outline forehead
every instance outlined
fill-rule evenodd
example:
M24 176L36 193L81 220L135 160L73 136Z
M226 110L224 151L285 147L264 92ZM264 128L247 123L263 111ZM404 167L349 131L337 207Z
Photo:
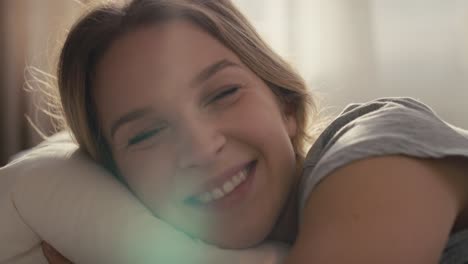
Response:
M187 87L192 79L204 68L222 59L227 59L237 63L242 64L237 56L220 42L200 28L186 21L178 20L141 28L126 34L112 44L97 65L96 76L93 87L93 96L97 106L98 118L104 127L108 127L110 121L128 110L150 104L156 96L161 96L161 92L173 91L175 87ZM155 95L155 88L158 88L158 95Z
M176 20L150 26L142 27L125 35L112 43L110 47L99 62L97 68L98 81L109 81L105 78L99 78L99 76L106 77L109 73L115 77L114 73L122 73L128 77L131 75L131 66L140 70L146 69L154 74L161 73L161 75L176 71L180 75L187 68L203 67L217 59L222 58L229 58L237 61L238 59L236 55L216 39L199 27L187 21L181 20Z

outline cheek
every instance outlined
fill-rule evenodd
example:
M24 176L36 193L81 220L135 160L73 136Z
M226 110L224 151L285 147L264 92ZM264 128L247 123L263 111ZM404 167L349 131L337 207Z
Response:
M173 193L174 186L171 167L172 164L167 156L161 157L156 153L152 153L150 149L124 156L118 158L117 162L124 179L126 180L130 188L133 192L144 204L155 212L160 211L165 204L168 204L171 199L170 193Z
M260 101L245 104L243 107L243 111L237 118L239 121L238 126L253 140L254 140L263 147L271 148L275 146L279 146L284 147L284 144L290 142L288 131L278 106L274 102L259 100Z
M277 162L288 167L295 164L295 158L294 149L291 140L289 129L279 108L275 103L269 102L259 106L255 109L251 109L250 112L249 118L244 125L250 136L251 140L256 142L257 146L263 150L265 155L272 159L271 162Z

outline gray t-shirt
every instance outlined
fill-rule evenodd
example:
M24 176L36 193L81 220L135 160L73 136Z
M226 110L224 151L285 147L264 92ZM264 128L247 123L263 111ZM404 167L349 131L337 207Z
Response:
M432 109L422 103L410 98L382 98L363 104L350 104L343 111L322 133L309 151L304 163L304 171L301 178L299 194L299 215L302 220L302 210L308 196L317 184L327 176L332 171L353 161L370 157L399 154L423 158L438 158L455 155L468 157L468 131L456 127L447 123L437 116ZM451 236L444 252L440 263L451 264L468 263L468 231L462 231Z

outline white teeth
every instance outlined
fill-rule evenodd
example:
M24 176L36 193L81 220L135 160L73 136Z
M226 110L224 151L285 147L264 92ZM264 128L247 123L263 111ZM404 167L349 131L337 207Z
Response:
M242 182L242 180L240 174L238 174L234 176L232 180L233 180L233 183L237 185L238 184Z
M224 196L224 194L222 190L218 188L216 188L213 192L212 190L212 195L214 199L218 199Z
M247 171L245 170L244 170L240 173L239 177L240 175L241 181L245 180L247 175Z
M205 203L209 202L213 200L213 198L210 192L206 192L204 193L197 198L202 202Z
M247 169L245 169L240 172L227 181L219 187L212 190L208 192L206 192L196 197L196 199L203 203L207 203L221 198L232 191L241 183L247 178Z
M224 183L223 187L223 191L226 193L228 193L233 190L235 186L233 185L235 184L229 181L225 183Z

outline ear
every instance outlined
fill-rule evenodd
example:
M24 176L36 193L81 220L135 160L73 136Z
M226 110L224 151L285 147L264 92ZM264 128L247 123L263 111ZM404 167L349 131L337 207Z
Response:
M286 121L286 126L289 137L292 138L296 136L297 130L297 124L296 117L293 115L287 115L286 118L285 123Z
M297 125L296 110L293 104L286 104L284 108L284 120L289 137L292 138L297 135Z

